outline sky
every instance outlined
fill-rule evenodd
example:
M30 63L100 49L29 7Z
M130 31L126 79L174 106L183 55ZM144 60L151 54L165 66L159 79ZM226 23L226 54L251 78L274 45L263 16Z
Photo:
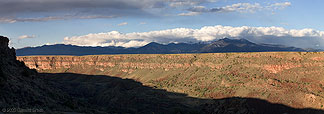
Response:
M234 38L232 39L244 38L256 43L276 44L306 48L324 49L324 15L322 15L324 8L322 5L324 0L313 0L309 1L305 0L0 0L0 35L9 37L11 41L10 46L18 49L23 47L59 44L69 44L83 46L112 46L135 47L143 46L151 42L165 43L171 43L188 42L193 43L197 42L212 41L224 38Z

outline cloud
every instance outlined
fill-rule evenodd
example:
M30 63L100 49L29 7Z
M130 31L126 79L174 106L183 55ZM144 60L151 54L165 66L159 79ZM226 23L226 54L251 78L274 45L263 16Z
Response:
M36 38L36 36L34 35L23 35L18 37L19 40L26 39Z
M118 24L118 26L124 26L128 24L127 22L123 22L123 23Z
M70 44L84 46L112 46L135 47L143 46L151 42L165 43L180 42L191 42L212 41L223 38L244 38L257 43L265 43L278 44L306 48L320 48L324 49L324 31L320 31L312 29L302 29L298 30L294 29L285 29L281 27L253 27L245 26L239 27L223 26L220 25L216 26L206 26L199 29L181 28L170 29L158 31L143 32L125 33L121 33L117 31L113 31L105 33L99 33L91 34L80 36L64 37L64 44Z
M284 2L282 3L275 3L268 6L267 7L267 8L272 9L283 9L289 6L291 6L291 3L289 2Z
M223 13L232 12L249 13L253 13L257 11L266 10L264 9L270 10L274 10L283 9L291 5L291 3L289 2L285 2L283 3L277 3L271 4L267 6L263 6L258 3L250 4L252 3L238 3L222 7L211 8L207 8L204 6L195 6L188 9L186 10L190 12L184 13L177 14L180 16L193 16L198 15L204 13Z
M144 25L148 23L145 22L140 22L139 25Z
M183 13L177 14L180 16L194 16L202 14L199 12L186 12L188 13Z
M74 19L83 19L104 18L108 17L131 16L144 16L153 15L147 11L153 8L161 8L166 6L166 1L162 0L0 0L0 13L1 17L0 21L8 23L21 22L34 21L32 22L41 21L59 20Z
M259 3L249 4L251 3L236 3L238 4L234 4L230 6L226 6L221 8L213 8L208 11L215 12L252 12L252 13L263 8L262 7Z
M166 0L169 2L169 6L172 7L179 7L188 6L192 6L201 5L199 4L214 2L215 2L219 0Z
M138 17L159 15L153 11L160 10L165 10L166 7L173 7L171 8L182 6L190 6L202 4L202 3L215 2L215 0L0 0L0 16L1 14L0 22L4 23L27 22L32 22L47 21L56 20L79 19L85 19L106 18L128 16L136 16Z
M45 12L68 11L84 11L94 9L92 10L103 9L118 9L123 10L127 9L134 10L144 8L151 8L162 7L163 5L161 0L141 0L141 2L138 1L140 0L12 0L6 1L2 0L1 2L0 0L0 14L6 14L4 15L13 14L17 14L25 12Z
M27 22L40 22L58 20L81 19L113 18L120 17L151 17L169 15L173 14L178 11L187 9L187 12L181 13L177 15L184 16L189 16L198 15L203 13L214 12L252 12L263 9L271 9L275 10L284 8L292 4L289 2L271 4L267 6L262 6L257 3L253 4L247 3L239 3L231 5L221 7L211 8L207 8L200 5L209 5L221 0L0 0L0 16L1 14L0 22L4 23Z
M16 19L6 18L0 18L0 22L3 23L13 23L17 22Z
M4 23L8 23L23 22L41 22L57 20L61 20L78 19L92 19L109 18L115 18L118 16L112 16L114 15L108 16L95 15L81 16L66 15L64 16L53 16L45 17L29 18L10 18L12 19L4 18L0 18L0 22Z

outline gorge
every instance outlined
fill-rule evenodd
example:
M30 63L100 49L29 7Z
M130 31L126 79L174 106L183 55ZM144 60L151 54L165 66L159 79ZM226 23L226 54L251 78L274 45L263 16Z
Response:
M172 55L168 54L161 55L115 55L71 56L25 56L15 57L15 49L7 47L9 40L5 37L0 37L0 103L1 113L92 113L96 114L125 113L154 113L161 114L165 113L184 114L190 113L191 114L201 113L210 114L215 113L230 114L234 113L245 114L262 114L283 113L306 114L323 114L323 83L321 70L323 70L322 62L323 58L322 53L309 53L305 52L297 53L252 53L176 54ZM281 64L272 64L275 62ZM297 73L290 73L293 71Z
M272 103L278 103L287 105L296 108L303 108L308 107L318 109L323 109L324 97L324 76L322 71L324 70L324 52L256 52L254 53L220 53L198 54L151 54L111 55L72 56L19 56L18 60L23 61L28 67L44 73L74 73L92 75L108 75L125 79L132 79L140 82L147 86L159 89L164 89L171 92L182 93L187 94L191 97L195 97L211 99L216 99L230 97L243 97L264 99Z

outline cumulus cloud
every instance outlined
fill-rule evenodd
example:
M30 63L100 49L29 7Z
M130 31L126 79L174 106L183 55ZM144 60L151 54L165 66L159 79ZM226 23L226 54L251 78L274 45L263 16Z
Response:
M239 27L223 26L220 25L216 26L206 26L199 29L181 28L170 29L158 31L143 32L125 33L121 33L117 31L113 31L105 33L87 34L89 35L80 36L64 37L64 44L70 44L84 46L113 46L132 47L136 47L143 46L151 42L165 43L180 42L192 42L213 41L218 39L227 38L244 38L257 43L263 43L278 44L306 48L324 48L324 31L320 31L312 29L303 29L299 30L293 29L285 29L281 27L253 27L245 26Z
M291 3L289 2L286 2L282 3L277 3L271 4L267 6L262 6L261 4L257 3L252 4L250 3L238 3L222 7L211 8L207 8L204 6L195 6L188 9L186 10L190 12L185 13L181 13L177 15L184 16L192 16L197 15L203 13L213 13L211 12L218 13L234 12L247 13L253 13L257 11L264 10L264 9L271 10L283 9L291 5Z
M36 38L36 36L34 35L21 35L23 36L19 36L18 39L20 40L25 39Z
M127 22L123 22L123 23L118 24L118 26L124 26L128 24Z

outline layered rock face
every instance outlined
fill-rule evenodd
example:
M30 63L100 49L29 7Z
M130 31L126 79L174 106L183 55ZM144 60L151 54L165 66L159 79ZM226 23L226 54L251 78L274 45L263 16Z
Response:
M172 92L184 93L193 97L217 99L217 98L236 97L244 97L265 99L273 103L279 103L298 108L302 108L309 107L317 109L324 109L324 52L270 52L268 53L230 53L198 54L164 54L156 55L152 54L148 55L109 55L87 56L24 56L18 57L18 60L25 62L28 67L36 69L40 72L55 73L76 73L96 75L108 75L117 77L134 79L154 88L165 89Z

